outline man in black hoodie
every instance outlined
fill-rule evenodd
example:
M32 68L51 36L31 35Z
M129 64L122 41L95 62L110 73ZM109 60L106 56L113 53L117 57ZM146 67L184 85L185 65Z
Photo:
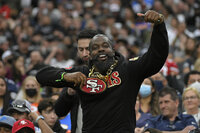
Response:
M127 133L134 132L135 124L135 113L134 108L137 96L140 86L144 79L158 72L163 66L168 55L168 50L169 46L166 28L164 23L164 19L163 15L151 10L150 10L143 14L139 13L138 16L144 17L144 21L154 23L154 25L151 40L151 44L148 50L142 57L129 60L125 60L123 56L113 50L112 46L112 42L105 35L101 34L94 36L89 45L90 57L90 61L88 67L84 66L79 68L73 68L69 70L51 67L47 67L38 72L36 76L37 80L43 85L50 86L62 87L67 86L74 86L80 98L83 111L83 122L82 133Z

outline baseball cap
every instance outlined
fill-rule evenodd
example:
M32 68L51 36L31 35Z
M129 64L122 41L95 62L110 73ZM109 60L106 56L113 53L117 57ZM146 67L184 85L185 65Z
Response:
M4 126L3 127L5 126L11 129L13 126L13 125L16 121L13 117L5 115L1 116L0 117L0 127Z
M13 126L12 129L12 133L16 133L17 132L23 128L29 128L33 130L34 131L35 131L34 126L34 124L30 121L25 119L21 119L21 120L16 121Z
M30 113L31 111L31 106L29 102L27 100L23 99L18 99L14 101L13 101L11 105L12 106L8 108L7 112L10 114L12 114L13 111L16 111Z

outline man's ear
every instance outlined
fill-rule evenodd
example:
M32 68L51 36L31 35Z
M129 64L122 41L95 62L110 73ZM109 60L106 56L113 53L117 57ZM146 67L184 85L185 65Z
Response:
M179 99L176 99L175 101L177 108L179 105Z

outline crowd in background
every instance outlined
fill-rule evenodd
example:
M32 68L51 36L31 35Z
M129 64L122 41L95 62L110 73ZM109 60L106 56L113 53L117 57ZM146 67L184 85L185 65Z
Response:
M144 54L149 46L152 27L151 23L145 23L142 17L137 17L136 13L144 13L150 9L154 10L164 15L168 34L170 48L168 58L160 73L156 74L151 78L144 81L150 83L154 90L151 94L154 99L145 99L139 96L141 105L135 108L141 113L149 112L153 115L158 115L160 112L158 108L158 103L155 102L156 97L156 91L159 92L164 86L168 86L176 90L180 100L185 104L182 95L187 85L184 81L186 74L194 70L200 72L200 0L13 0L0 0L0 54L1 58L0 65L0 115L5 115L9 105L13 100L22 98L30 102L33 110L36 111L39 103L43 98L58 96L63 88L53 88L40 86L36 80L35 76L39 69L47 65L64 68L84 64L77 56L77 35L82 29L89 28L98 31L107 35L114 43L114 48L119 52L127 59L133 58ZM181 103L179 110L185 112Z

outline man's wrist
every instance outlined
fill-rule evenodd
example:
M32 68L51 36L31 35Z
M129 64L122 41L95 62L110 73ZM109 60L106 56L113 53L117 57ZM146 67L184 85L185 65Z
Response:
M57 82L64 81L64 76L66 73L67 72L62 72L61 75L60 79L54 80Z
M36 119L35 121L37 124L40 119L44 120L44 117L41 115L39 115Z

